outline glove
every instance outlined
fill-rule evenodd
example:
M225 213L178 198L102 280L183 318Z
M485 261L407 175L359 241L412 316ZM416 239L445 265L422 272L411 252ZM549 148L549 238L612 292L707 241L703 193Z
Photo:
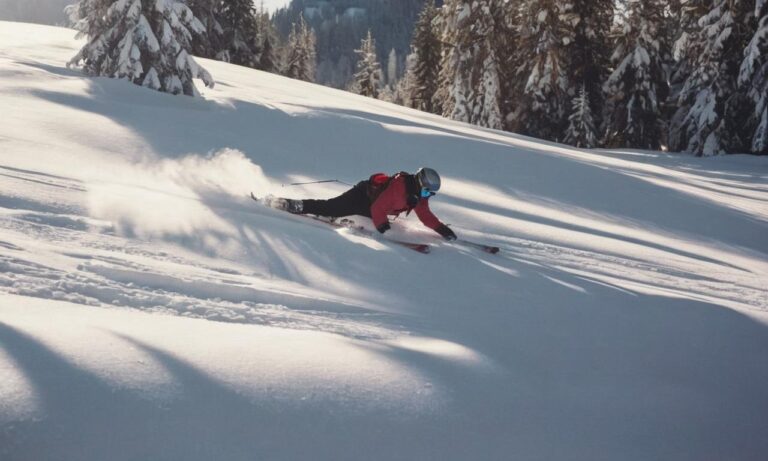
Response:
M383 234L384 233L391 228L389 222L385 222L387 223L382 224L379 226L377 228L378 231Z
M457 239L457 235L447 226L443 224L442 224L436 229L435 230L448 241L453 241Z

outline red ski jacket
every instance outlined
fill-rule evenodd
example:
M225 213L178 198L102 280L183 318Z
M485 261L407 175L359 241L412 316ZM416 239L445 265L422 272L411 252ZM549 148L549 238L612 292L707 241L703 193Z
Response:
M404 175L396 175L371 205L371 215L373 223L377 228L382 225L388 222L387 215L392 215L396 216L411 209L407 201L406 181ZM422 223L426 226L434 230L442 225L438 218L431 212L428 202L428 198L419 198L417 204L412 208L415 212Z

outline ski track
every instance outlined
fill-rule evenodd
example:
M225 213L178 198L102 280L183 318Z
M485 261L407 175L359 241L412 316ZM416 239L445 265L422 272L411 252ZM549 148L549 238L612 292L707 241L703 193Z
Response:
M647 261L636 260L590 251L570 248L563 246L519 239L516 246L509 245L506 249L520 259L577 275L594 282L602 282L619 290L626 290L620 287L624 281L634 285L639 289L645 287L650 290L661 288L680 296L726 304L732 307L746 307L759 311L768 311L768 300L764 287L764 280L760 275L727 268L703 274L661 264L654 264Z
M83 183L38 173L3 167L0 182L3 191L16 191L13 197L0 197L5 212L0 217L0 227L31 239L59 245L68 251L56 254L56 259L64 259L73 270L62 270L35 262L20 243L1 241L0 246L0 289L8 293L67 301L96 307L125 308L218 321L255 324L330 332L357 338L388 338L407 333L397 320L386 314L348 310L322 303L306 303L296 299L289 308L290 293L269 293L253 287L255 281L264 281L264 274L243 273L236 269L203 265L197 260L184 258L169 251L158 251L155 244L116 236L114 224L90 218L82 204L87 191ZM665 290L671 295L714 302L730 306L768 311L768 301L759 276L719 265L717 270L706 274L687 271L683 268L520 238L497 237L503 252L490 261L517 261L571 274L622 291ZM150 267L136 261L143 259L194 269L198 275L181 278L175 273L158 273L156 263ZM474 250L446 245L439 251L457 251L475 257ZM228 211L254 213L254 209L231 207ZM555 275L547 275L549 279L561 284ZM22 204L32 209L18 208Z
M12 255L0 250L0 292L58 300L98 307L142 309L142 311L204 319L215 321L266 325L287 328L329 332L356 338L373 339L389 338L403 333L383 324L384 314L364 313L355 314L327 311L297 310L278 304L271 304L254 301L235 301L238 296L259 298L259 291L240 286L236 280L217 279L214 273L209 280L185 279L154 272L130 262L113 257L85 257L78 255L68 255L73 258L90 260L77 265L76 271L63 271L24 259L24 250L15 248ZM221 299L232 289L231 300Z
M115 225L81 215L87 212L82 204L86 190L81 184L40 173L24 171L19 174L0 174L0 191L15 191L14 195L0 195L0 228L8 231L5 235L17 234L21 241L29 239L67 250L54 255L68 270L37 263L31 252L19 243L0 241L0 290L12 294L59 300L97 307L124 308L217 321L266 325L287 328L330 332L356 338L390 338L406 332L386 315L329 305L325 310L312 307L329 303L300 297L290 308L276 301L291 299L291 293L269 293L251 286L253 281L265 278L259 274L244 274L236 269L208 266L196 261L156 249L155 242L143 242L115 235ZM176 274L157 273L157 268L135 262L142 259L183 267L188 274L190 267L200 273L198 277L181 278ZM265 298L274 298L274 302L261 302ZM8 167L0 167L6 171L19 171ZM62 197L70 199L62 203Z

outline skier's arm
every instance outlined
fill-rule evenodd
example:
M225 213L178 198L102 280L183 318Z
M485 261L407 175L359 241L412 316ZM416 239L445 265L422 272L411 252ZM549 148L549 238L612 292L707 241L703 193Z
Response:
M414 210L422 223L426 226L436 231L442 224L440 221L431 211L428 204L428 200L423 199L419 201Z
M376 199L371 206L371 216L374 226L381 232L385 231L389 228L388 213L396 208L394 205L399 194L403 194L403 186L395 181L393 181Z
M414 210L421 221L424 225L434 230L446 239L449 240L456 240L457 238L456 234L447 226L441 222L439 220L431 211L428 204L428 200L420 200Z

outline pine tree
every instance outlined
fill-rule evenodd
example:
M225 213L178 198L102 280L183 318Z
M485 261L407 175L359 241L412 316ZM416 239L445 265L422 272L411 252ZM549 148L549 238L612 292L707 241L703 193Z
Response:
M768 0L756 0L755 7L756 29L745 51L738 82L742 90L747 92L754 104L753 118L750 127L754 127L754 130L750 130L751 138L751 152L761 154L768 154Z
M379 94L382 79L381 72L381 67L378 61L376 53L375 42L369 29L367 36L361 41L361 45L359 49L355 50L359 57L357 65L357 71L355 74L352 88L355 93L373 98L377 98Z
M432 100L434 106L442 116L451 117L458 112L457 107L463 107L466 99L466 89L460 84L461 80L458 75L461 54L456 45L458 33L458 17L463 4L460 0L446 0L436 21L437 29L441 31L439 40L443 45L438 76L438 85Z
M663 12L663 6L660 0L627 0L627 18L618 31L615 49L612 58L615 68L604 85L607 97L606 144L613 147L630 147L659 150L662 145L664 131L660 104L667 96L668 90L661 57L662 45L658 39L659 27Z
M299 24L294 23L288 39L288 43L286 47L285 68L285 75L291 78L312 82L314 81L316 66L316 56L315 47L316 41L314 32L308 26L302 15L299 18Z
M607 76L608 60L610 52L606 34L612 22L614 4L613 0L572 0L572 9L566 10L565 23L571 26L573 31L573 42L567 46L568 86L567 94L574 94L569 128L564 142L582 147L592 148L598 145L600 124L599 117L604 102L601 84ZM591 130L584 132L578 130Z
M500 61L497 56L498 43L497 38L498 27L497 18L500 11L498 2L491 0L475 0L471 3L458 0L446 3L446 27L443 40L449 44L441 62L440 87L436 96L440 101L444 116L457 120L495 129L502 129L500 66Z
M409 106L423 111L437 113L433 100L437 89L440 61L441 45L433 24L438 12L433 0L427 0L416 24L412 44L413 56L412 73L410 73L411 79L407 97L409 101Z
M314 82L315 80L317 66L316 47L317 40L314 30L302 19L300 25L302 41L302 45L304 52L304 72L306 81Z
M522 5L523 20L521 27L517 61L521 65L516 71L515 79L519 84L516 93L521 103L512 118L512 125L515 129L529 135L545 139L558 140L566 126L569 103L574 94L569 94L570 83L567 75L568 65L566 47L574 42L573 28L576 22L573 16L573 3L553 0L525 0Z
M411 99L415 93L417 95L417 83L415 79L415 66L416 68L418 58L415 52L406 56L404 76L398 82L394 91L394 102L405 106L424 110L424 109L418 106L416 102Z
M197 64L190 53L192 35L205 33L205 28L183 2L174 0L82 0L76 5L69 9L79 34L88 38L86 45L72 59L68 65L75 66L81 63L85 72L90 75L126 79L138 85L174 94L199 95L192 79L201 78L209 88L214 84L210 74Z
M354 73L357 56L354 52L369 29L376 40L379 62L385 67L388 51L395 48L399 57L398 65L402 66L404 57L411 51L409 47L414 25L419 12L422 8L424 0L292 0L287 7L276 11L272 18L282 38L287 38L291 29L291 23L298 20L299 13L303 12L306 19L317 35L318 79L324 84L339 88L348 87ZM403 75L401 69L398 75Z
M203 25L206 33L193 35L191 43L193 53L197 56L214 59L220 59L225 49L224 36L224 29L221 24L221 12L222 0L188 0L187 4L195 16Z
M712 5L712 0L678 0L678 4L677 9L672 11L677 21L673 44L673 56L675 61L679 61L681 65L688 68L693 67L695 58L701 50L697 43L697 36L700 30L699 20L708 13Z
M749 150L749 119L752 114L743 109L750 102L745 92L740 90L737 82L744 51L749 42L750 34L746 26L754 12L746 0L713 0L710 9L698 22L699 27L693 40L701 45L693 61L693 70L686 80L678 100L683 112L679 122L680 144L685 146L685 150L701 156L716 155L731 152L744 152Z
M266 35L262 43L262 51L260 57L258 69L273 73L280 73L279 64L272 41L273 39L268 35Z
M501 109L504 116L504 128L510 131L520 131L520 113L526 108L520 96L523 89L517 75L518 69L522 68L524 60L520 48L520 38L522 33L524 20L524 2L520 1L502 3L499 25L500 31L497 35L498 43L498 55L500 64L502 80L501 85Z
M269 14L265 9L262 3L257 14L258 29L259 33L258 42L261 51L257 68L264 71L272 73L280 73L279 61L276 52L278 42L277 33L274 26L270 20Z
M569 119L569 125L564 138L565 143L578 147L591 148L597 146L597 129L590 105L589 94L587 90L586 84L584 84L573 102L573 109Z
M259 61L260 47L257 42L258 34L257 20L252 0L227 0L222 2L220 11L221 21L224 25L224 53L220 53L220 59L234 64L257 68Z
M304 66L303 65L303 53L300 47L302 42L297 28L297 24L293 23L285 45L284 56L284 75L290 78L301 79Z
M395 91L388 85L383 85L380 90L376 98L386 102L396 103L395 99L396 97Z
M398 78L398 66L397 64L398 58L396 50L392 48L388 56L387 65L387 83L390 87L394 87L397 82Z
M73 28L78 31L77 38L92 37L102 34L105 29L109 27L107 19L107 13L111 5L112 1L108 0L80 0L76 3L65 6L65 12L69 18Z
M674 113L671 115L668 133L668 148L672 151L682 151L687 149L687 143L686 127L684 122L690 109L689 104L677 104L681 99L681 94L686 81L695 70L697 56L701 53L702 43L697 40L699 28L698 21L707 13L712 0L679 0L672 13L677 15L677 32L672 50L672 54L674 61L671 66L670 75L670 99L673 104Z
M312 28L310 28L308 24L304 23L304 47L307 51L307 73L309 76L311 82L315 82L315 75L317 75L317 36Z

